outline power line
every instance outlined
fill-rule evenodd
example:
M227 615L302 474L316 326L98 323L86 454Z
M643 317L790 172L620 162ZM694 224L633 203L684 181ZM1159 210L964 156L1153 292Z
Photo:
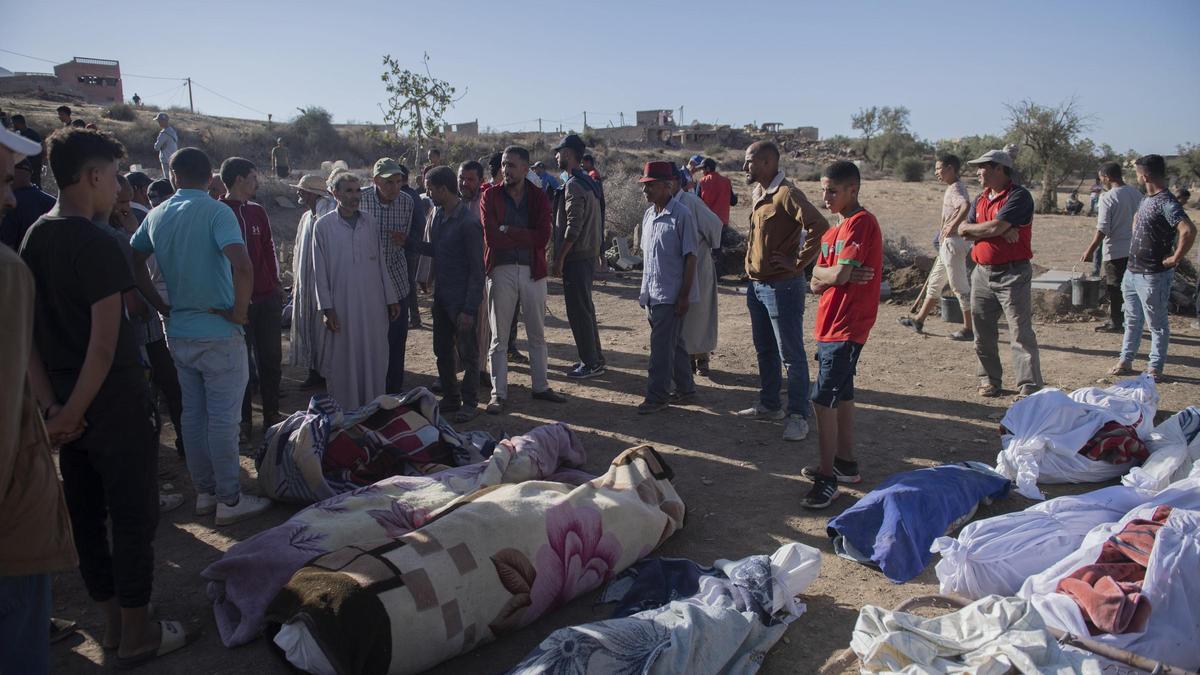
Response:
M142 98L153 98L165 95L166 94L172 93L186 86L186 82L172 87L166 90L153 94L148 95Z
M165 80L183 81L187 78L173 77L151 76L134 74L125 72L121 72L122 78L129 77L142 79Z
M0 52L3 52L19 56L30 59L44 62L53 64L57 64L58 62L52 60L29 55L21 53L6 49L0 48Z
M192 79L191 83L196 86L201 88L229 102L251 111L255 112L261 115L269 115L269 113L264 112L239 102L221 94L207 87Z

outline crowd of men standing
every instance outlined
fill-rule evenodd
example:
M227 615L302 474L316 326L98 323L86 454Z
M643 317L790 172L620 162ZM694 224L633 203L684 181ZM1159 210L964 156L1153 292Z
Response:
M90 595L107 616L104 644L127 667L183 647L188 639L179 622L150 619L157 514L182 503L182 496L160 494L147 370L166 398L196 494L193 512L226 526L261 514L271 502L241 491L239 447L252 433L252 367L265 429L279 422L284 294L270 219L256 197L260 170L249 158L228 157L217 168L203 150L183 146L164 114L156 141L165 179L118 171L126 150L110 135L75 124L67 109L62 129L43 140L13 116L16 132L0 131L5 246L0 246L0 292L15 318L3 332L0 467L0 540L0 608L0 658L0 671L44 672L50 572L78 565ZM549 277L560 277L577 360L563 375L579 381L604 375L607 367L592 291L606 239L604 186L582 139L569 134L554 148L557 176L518 145L451 169L434 152L412 186L408 168L393 158L379 158L367 180L347 170L304 175L292 186L303 209L294 246L289 363L307 370L306 387L323 387L342 409L355 409L386 393L402 393L416 288L432 286L432 337L443 413L464 424L481 412L480 386L491 386L483 412L499 416L509 408L508 361L525 359L511 343L519 322L525 324L532 400L555 405L568 399L551 387L544 327ZM742 169L753 188L746 259L746 302L759 373L759 400L734 415L782 422L783 441L803 441L816 423L820 460L800 472L813 483L801 506L825 509L838 495L838 484L861 481L853 440L857 363L878 314L883 248L880 223L859 201L861 177L853 162L835 161L822 171L820 202L835 224L784 175L777 145L763 140L748 147ZM670 162L648 162L639 181L648 204L637 232L644 263L638 300L651 329L645 395L636 413L649 414L692 401L718 337L715 251L720 249L736 194L713 160L694 156L683 169ZM960 158L940 156L936 172L947 188L939 224L940 256L919 314L900 321L920 332L934 300L948 283L971 318L953 338L974 341L981 396L998 396L1004 381L998 347L998 319L1008 319L1018 397L1034 394L1043 384L1031 313L1033 197L1015 181L1012 154L994 149L973 160L983 190L972 203L959 177ZM1102 246L1112 314L1104 330L1125 332L1114 375L1131 373L1144 321L1151 323L1150 375L1163 376L1169 337L1166 308L1173 272L1195 239L1195 227L1167 188L1163 158L1151 154L1135 162L1146 196L1124 184L1120 165L1102 165L1098 230L1083 259ZM820 296L813 325L818 376L811 382L803 319L809 294ZM44 156L59 188L57 199L39 190ZM282 140L271 155L277 177L291 176ZM61 489L49 456L60 446Z

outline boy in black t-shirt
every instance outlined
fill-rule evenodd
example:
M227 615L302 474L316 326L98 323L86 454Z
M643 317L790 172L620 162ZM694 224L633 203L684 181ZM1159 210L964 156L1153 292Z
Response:
M61 192L56 208L32 225L19 253L35 277L36 293L32 382L51 438L62 444L60 467L82 575L89 594L106 613L107 623L101 646L116 650L120 666L134 665L186 645L187 639L179 622L150 622L148 614L154 563L152 543L158 519L157 450L148 416L149 400L133 330L123 314L122 293L134 287L132 272L104 221L117 196L117 167L125 149L111 136L92 130L70 129L57 132L49 139L49 162ZM112 520L111 546L106 522Z

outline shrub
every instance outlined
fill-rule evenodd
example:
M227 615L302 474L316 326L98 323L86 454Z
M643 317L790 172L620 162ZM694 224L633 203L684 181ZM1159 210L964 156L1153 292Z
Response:
M905 182L919 182L923 180L926 172L926 165L925 161L919 158L909 157L898 160L895 169L895 176Z
M321 107L311 106L302 110L300 114L292 120L288 129L293 151L309 157L329 157L337 153L342 146L338 133L333 127L331 114Z
M641 173L609 171L604 181L604 189L606 202L605 217L608 239L603 246L607 248L611 243L612 238L618 236L629 236L636 225L640 224L648 204L637 180ZM636 246L636 241L630 243Z
M122 102L118 102L111 105L102 111L102 117L109 119L130 122L137 120L137 115L134 108L128 104Z

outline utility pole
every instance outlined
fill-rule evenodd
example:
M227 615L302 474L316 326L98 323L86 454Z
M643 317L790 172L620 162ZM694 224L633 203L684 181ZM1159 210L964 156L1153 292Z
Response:
M588 126L587 121L587 113L585 110L583 113L583 132L586 136Z
M194 114L195 111L194 108L192 92L192 82L190 77L186 78L188 88L189 100L189 106L190 112Z
M684 126L685 124L683 115L684 107L681 105L679 108L679 117L677 121L677 126Z
M538 118L539 131L539 135L543 134L542 122L542 118Z
M619 113L620 119L620 126L625 126L625 123L623 111Z

